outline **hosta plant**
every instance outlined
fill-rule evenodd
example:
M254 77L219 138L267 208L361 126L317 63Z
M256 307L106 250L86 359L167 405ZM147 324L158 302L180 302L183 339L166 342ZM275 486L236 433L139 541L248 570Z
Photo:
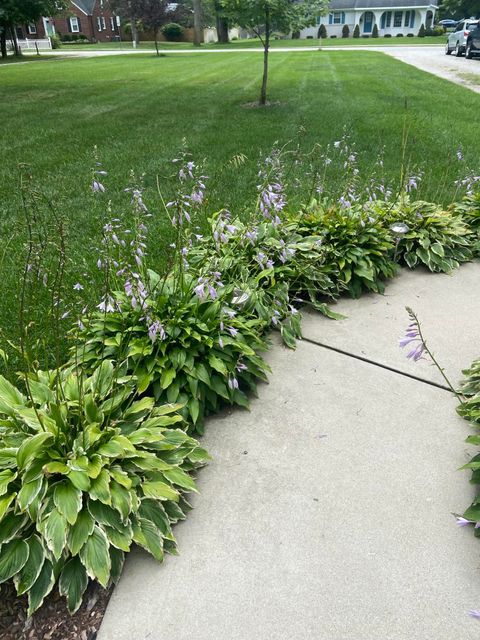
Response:
M266 349L266 342L261 338L263 322L256 318L243 315L240 306L234 302L237 296L234 286L222 287L215 279L215 274L198 285L198 279L186 273L180 278L170 276L162 280L150 270L147 288L151 294L145 299L143 309L133 308L129 297L121 291L110 294L115 301L114 309L106 314L99 312L93 315L79 334L75 334L76 343L72 358L79 357L87 370L94 371L105 357L114 361L135 378L135 390L138 395L146 394L154 397L156 403L175 403L183 405L179 411L192 430L202 433L206 416L219 410L224 403L248 406L247 390L255 392L257 380L266 380L269 368L258 353ZM148 310L149 323L143 319Z
M124 375L106 359L91 377L76 373L74 369L36 373L26 381L27 395L0 377L0 583L13 579L18 595L28 595L30 615L38 608L57 583L60 594L66 597L69 610L73 613L80 606L89 578L105 587L119 578L125 555L135 542L161 561L165 552L174 553L176 548L171 525L184 517L188 505L185 494L196 489L190 473L206 461L207 453L180 428L182 421L175 404L155 406L151 397L134 397L134 377Z
M406 196L395 203L378 201L371 204L369 208L372 215L382 219L387 229L396 222L406 223L409 231L399 238L392 233L392 238L397 241L396 258L404 262L408 267L413 268L422 264L434 272L449 272L463 263L472 259L471 240L470 230L461 217L444 210L439 205L422 201L410 201Z
M329 269L328 274L332 280L337 282L338 292L346 288L352 297L358 298L363 291L384 292L384 279L393 277L396 272L396 266L389 255L393 247L392 239L389 233L378 219L366 214L361 206L356 205L346 208L337 203L332 204L327 200L319 202L313 200L308 207L302 212L299 227L308 233L322 237L325 255L324 260Z

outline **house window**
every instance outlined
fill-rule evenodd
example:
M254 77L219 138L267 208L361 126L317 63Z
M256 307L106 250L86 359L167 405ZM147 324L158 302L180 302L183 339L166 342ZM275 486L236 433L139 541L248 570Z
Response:
M110 25L111 31L115 31L115 22L114 17L110 17Z
M404 26L407 27L411 26L410 25L410 11L406 11L405 14Z
M102 29L102 30L106 30L106 22L104 17L101 17Z
M118 16L116 16L116 23L117 27L120 27L121 23L120 21L120 17Z
M402 16L403 12L401 11L398 11L394 12L394 21L393 26L396 27L401 27L402 25Z
M29 24L28 27L28 33L31 35L36 35L37 33L37 29L35 24Z
M413 28L415 23L415 12L413 9L411 12L410 24L410 28Z
M71 17L69 20L70 24L70 28L72 33L77 33L80 31L80 27L78 18L76 17Z
M331 12L329 15L329 24L337 25L346 23L345 22L345 12L335 11L336 12Z
M99 32L106 29L106 25L105 18L103 17L97 17L97 27Z
M317 16L316 19L316 23L318 27L321 23L321 16Z

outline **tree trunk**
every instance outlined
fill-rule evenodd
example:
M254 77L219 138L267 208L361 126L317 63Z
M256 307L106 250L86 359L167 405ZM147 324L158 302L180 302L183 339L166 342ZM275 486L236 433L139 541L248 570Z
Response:
M194 45L199 46L203 41L202 18L202 7L201 0L193 0L194 20Z
M136 21L136 17L131 17L131 23L132 43L134 48L136 48L137 47L139 43L139 39L137 26Z
M222 14L222 8L220 4L217 0L214 4L216 16L216 25L218 40L219 43L229 43L228 25L228 21Z
M3 59L6 59L7 55L6 38L6 29L2 27L2 31L0 33L0 45L1 55Z
M260 98L260 105L265 105L266 103L267 92L268 72L269 42L270 44L270 14L268 4L265 9L265 25L264 48L264 63L262 84Z
M15 28L13 24L10 24L9 28L13 45L14 51L14 55L16 56L20 56L21 52L19 47Z
M158 39L158 29L155 29L154 32L155 45L156 51L157 56L159 56Z

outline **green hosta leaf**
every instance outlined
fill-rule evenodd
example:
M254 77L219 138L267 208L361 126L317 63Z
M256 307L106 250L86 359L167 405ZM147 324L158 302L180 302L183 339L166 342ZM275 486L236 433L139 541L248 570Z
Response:
M199 414L200 410L200 406L199 402L197 398L191 398L191 399L188 404L189 411L192 418L193 424L196 424Z
M115 528L104 525L103 527L105 531L110 543L115 547L126 552L129 552L132 542L133 532L130 524L125 526L122 532Z
M64 516L70 525L75 524L78 514L82 507L82 492L67 480L65 480L55 486L54 493L54 502L60 514Z
M114 368L112 362L107 360L103 360L100 365L95 371L90 380L90 387L95 395L103 399L112 388L114 372Z
M110 468L110 474L114 479L114 480L127 489L131 489L132 485L132 480L127 473L123 471L120 467L114 466Z
M183 408L183 404L167 403L154 408L151 416L161 416L177 412L178 411Z
M14 499L16 495L15 493L13 494L5 495L0 498L0 521L2 520L10 505Z
M25 593L31 588L38 578L45 560L45 551L39 537L35 534L26 540L29 550L28 560L21 570L16 581L16 586L17 594L21 595Z
M200 447L196 447L192 452L188 454L188 458L192 463L197 464L205 464L211 457L206 450Z
M0 376L0 412L10 416L14 414L14 408L18 406L25 406L26 402L25 398L16 387L15 387L2 376Z
M123 521L126 521L131 511L132 506L130 492L125 488L117 483L116 481L112 480L110 487L111 496L112 502L112 507L117 510L120 514Z
M126 453L130 452L135 453L136 451L135 447L132 444L126 437L121 435L113 436L106 444L100 446L97 452L101 455L107 457L116 458L120 458L124 457Z
M170 368L163 371L163 372L160 379L160 384L162 389L167 389L176 377L176 373L175 369Z
M212 368L224 376L228 376L228 372L224 362L220 359L212 354L210 354L208 358L209 363Z
M168 516L160 503L154 499L144 498L141 502L139 513L140 517L152 521L162 534L164 536L172 536L172 533Z
M99 407L96 404L91 393L84 395L83 404L84 411L88 422L93 423L103 423L103 414Z
M13 538L20 529L26 524L28 516L22 514L20 515L14 514L12 510L1 520L0 525L0 544L7 542Z
M109 544L105 532L95 525L93 531L88 538L85 544L82 548L79 554L82 562L90 578L95 579L106 589L110 576L111 563L109 551Z
M125 556L123 552L111 546L109 550L111 561L111 579L115 585L118 581L121 575L123 567Z
M444 249L442 245L438 243L433 243L430 248L432 252L441 257L444 257L445 255Z
M139 517L133 528L133 540L139 545L153 555L159 562L163 561L164 554L163 551L163 540L159 531L151 521Z
M21 511L25 511L28 507L33 501L40 492L42 488L43 482L43 476L32 482L25 483L20 490L17 495L17 505Z
M0 547L0 583L7 581L20 571L27 562L29 554L29 546L24 540L18 539L14 539Z
M463 515L464 518L477 522L479 522L480 520L480 504L474 505L467 509Z
M17 451L17 464L20 470L24 469L28 463L35 457L38 457L40 451L45 450L45 444L53 439L53 435L50 433L39 433L25 440Z
M68 474L70 470L66 464L60 462L54 461L55 462L50 462L44 465L43 469L45 473L52 474L58 473L64 475Z
M105 505L97 501L89 500L89 511L93 518L99 523L118 529L119 531L123 531L125 525L118 511L107 505Z
M110 481L110 476L106 469L102 469L98 477L92 480L91 487L89 493L91 499L98 500L104 504L111 505L111 498L109 485Z
M17 473L10 470L5 470L0 472L0 496L4 495L7 492L9 483L17 477Z
M140 400L135 402L125 411L124 416L124 420L129 420L137 414L145 412L150 412L154 405L154 398L145 397Z
M70 613L75 613L81 605L83 596L88 584L88 576L78 556L69 560L64 567L61 573L59 581L59 594L67 597L67 605Z
M66 544L67 522L63 515L55 508L45 517L42 523L43 532L45 541L48 547L52 552L56 559L59 559Z
M169 500L178 501L179 497L179 493L169 485L160 481L153 482L147 482L143 483L142 488L145 496L150 497L157 498L161 500Z
M18 449L14 448L5 448L0 450L0 469L5 469L12 468L17 466L17 453Z
M55 582L55 578L52 565L49 560L45 560L39 575L33 586L32 586L28 592L28 599L29 603L28 612L28 616L31 616L42 604L46 596L50 593L54 586Z
M179 468L175 468L168 471L163 472L163 475L171 482L188 490L197 492L196 486L194 481L189 475Z
M87 472L83 471L73 470L68 475L70 482L78 489L83 492L87 492L90 488L91 482Z
M89 512L84 508L78 515L75 523L69 532L67 545L73 555L77 555L93 531L94 525L94 521Z

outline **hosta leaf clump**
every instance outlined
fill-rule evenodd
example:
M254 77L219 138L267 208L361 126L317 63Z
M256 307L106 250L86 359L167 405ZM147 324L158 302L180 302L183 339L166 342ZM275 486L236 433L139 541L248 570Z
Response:
M449 272L463 263L472 259L471 239L470 230L461 217L444 210L439 205L422 201L410 201L406 196L395 203L383 202L378 201L371 204L369 208L373 215L381 218L387 228L397 222L405 223L409 230L403 237L399 238L396 254L397 258L405 263L408 267L413 268L419 265L424 265L432 272Z
M343 208L338 204L331 204L327 201L323 202L313 201L301 215L298 226L303 232L318 235L323 239L324 259L329 277L337 284L337 293L345 289L355 298L359 297L363 291L384 292L384 280L393 277L396 272L396 266L389 255L394 245L389 233L378 219L365 213L362 207L358 206Z
M117 369L106 359L92 375L79 374L74 370L38 372L27 381L28 395L24 394L5 379L0 378L0 582L13 579L18 594L28 594L29 615L38 608L57 582L60 594L66 597L69 611L78 610L89 579L95 580L105 587L119 578L125 554L135 542L161 561L165 552L173 553L177 549L170 525L184 517L189 507L184 495L196 488L190 472L205 462L208 456L180 427L182 423L178 403L155 406L152 397L134 398L135 380Z

